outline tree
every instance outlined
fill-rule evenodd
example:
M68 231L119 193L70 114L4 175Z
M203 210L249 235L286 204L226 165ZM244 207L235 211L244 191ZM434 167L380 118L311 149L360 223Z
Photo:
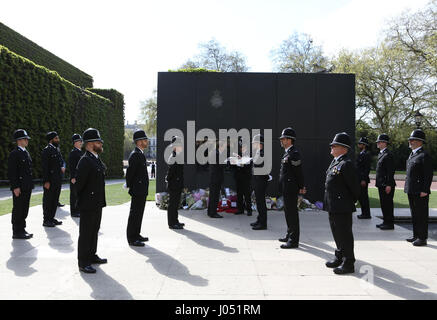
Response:
M287 39L283 41L279 48L273 49L271 53L273 62L275 66L276 71L283 72L310 73L317 72L322 72L328 68L328 60L323 53L322 47L314 45L313 39L307 34L296 32Z
M203 68L211 70L215 70L221 72L245 72L249 69L246 63L246 59L243 54L237 51L227 52L226 48L221 45L217 40L213 39L207 42L199 43L200 53L193 58L188 60L179 68L184 69L190 69Z
M157 128L157 92L158 91L154 90L151 97L141 103L140 112L140 119L144 124L144 130L146 134L152 136L156 136Z

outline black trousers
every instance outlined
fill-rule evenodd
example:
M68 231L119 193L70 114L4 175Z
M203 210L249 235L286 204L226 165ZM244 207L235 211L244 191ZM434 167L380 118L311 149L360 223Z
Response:
M102 210L101 208L94 211L81 211L81 214L79 228L78 251L78 261L79 267L83 267L91 265L96 255L97 250L98 234L100 227L102 215Z
M25 231L26 223L26 219L28 215L30 199L31 197L31 191L21 191L20 195L17 198L12 191L13 197L13 205L11 221L12 223L13 233L20 233Z
M72 184L70 181L70 213L72 214L76 214L80 212L78 207L77 204L77 191L76 184Z
M169 203L167 211L167 215L168 225L171 226L175 225L179 222L178 217L178 211L181 197L182 189L178 189L174 190L168 190L169 194Z
M127 228L127 239L129 243L138 240L140 235L144 211L146 202L147 194L143 195L132 195L131 200L130 212L129 214Z
M209 199L207 215L212 215L217 214L217 207L220 196L220 192L222 183L222 181L213 181L210 183L209 190Z
M340 259L345 259L345 263L349 263L353 264L355 262L354 249L354 239L352 229L352 213L329 213L329 220L331 229L337 249L335 253L336 257Z
M418 195L408 194L408 198L412 217L413 227L413 237L418 238L425 241L428 237L428 231L429 209L429 194L425 197L421 197Z
M300 228L298 208L297 209L298 195L295 190L290 190L284 186L282 187L284 202L284 209L285 217L287 225L287 232L289 235L289 240L294 244L298 244L300 236Z
M361 186L360 187L360 191L359 202L361 207L361 211L363 216L370 216L370 207L368 193L368 185L367 183L365 187Z
M255 176L254 181L254 189L255 193L256 203L258 214L257 221L259 225L263 226L267 226L267 210L265 198L267 186L268 181L263 177L259 177Z
M251 201L251 176L249 175L236 175L236 181L237 203L237 208L239 212L244 212L245 209L248 212L252 212Z
M391 187L391 191L388 195L385 191L385 187L379 187L378 190L379 192L380 204L383 216L383 223L389 225L393 225L394 223L394 208L393 199L394 197L395 187Z
M43 197L43 212L44 222L48 222L52 221L55 217L55 216L57 209L57 205L58 203L61 190L61 184L55 184L51 183L49 190L48 190L44 188Z

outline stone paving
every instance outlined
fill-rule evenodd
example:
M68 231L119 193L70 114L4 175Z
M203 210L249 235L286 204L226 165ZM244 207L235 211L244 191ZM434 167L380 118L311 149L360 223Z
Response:
M253 231L248 225L255 220L255 216L224 214L224 219L209 219L204 211L180 211L180 221L186 223L186 230L170 231L166 224L166 212L158 209L153 202L147 202L141 233L151 239L143 248L129 247L125 237L129 203L104 209L98 247L98 255L108 259L108 264L97 266L97 274L84 274L78 271L77 260L78 219L71 219L68 206L58 209L57 216L64 224L55 228L43 228L42 223L42 206L31 207L27 223L27 231L35 235L30 241L11 239L10 214L0 217L0 299L238 299L262 300L271 299L437 299L437 241L430 240L427 247L414 247L404 240L412 234L409 230L397 225L394 231L381 231L374 226L381 221L377 218L362 221L354 218L355 251L357 261L355 275L337 276L323 264L333 257L334 245L325 211L301 211L301 241L299 249L281 250L277 238L284 236L285 224L283 212L269 211L269 230ZM374 216L380 213L380 209L371 209Z

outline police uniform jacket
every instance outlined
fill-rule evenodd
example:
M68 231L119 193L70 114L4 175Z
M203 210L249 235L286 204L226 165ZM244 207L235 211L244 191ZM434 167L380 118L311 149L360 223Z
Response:
M180 164L175 161L175 159L171 160L170 159L176 157L176 153L174 152L170 155L169 163L174 162L174 163L168 165L168 169L166 177L167 187L168 190L173 190L177 191L182 189L184 185L184 179L183 164Z
M371 156L369 151L365 150L365 151L359 153L356 160L357 174L358 172L359 181L365 181L370 184L369 172L370 173L371 160Z
M376 187L384 187L389 186L394 187L396 184L394 178L395 167L394 166L394 161L392 153L386 148L383 152L378 154L378 160L376 170Z
M355 203L359 197L360 189L355 169L352 162L347 155L343 155L336 160L333 160L326 172L325 190L323 207L325 211L332 213L351 213L356 211Z
M423 149L423 148L419 148L414 155L411 155L407 161L406 170L406 179L404 189L405 193L410 194L419 194L422 192L430 194L431 192L430 188L432 183L433 175L432 160L428 153Z
M79 161L83 154L82 151L76 148L73 148L70 153L69 158L69 165L70 177L71 179L76 178L77 166Z
M252 174L255 181L260 180L267 180L269 179L269 175L254 175L253 172L253 168L263 167L265 165L261 162L257 162L260 157L264 157L264 149L259 149L255 154L254 158L253 159Z
M64 165L64 161L60 152L53 146L49 144L43 149L41 158L42 164L42 175L44 183L48 182L52 183L61 184L62 182L62 173L61 169Z
M105 189L105 172L106 168L102 161L87 150L79 161L77 168L76 179L76 185L78 197L78 205L81 211L82 212L98 210L99 209L106 206Z
M10 154L8 162L8 177L10 181L10 189L13 190L19 188L23 191L30 191L34 188L32 172L32 161L30 156L27 151L23 151L22 149L17 146Z
M132 195L145 196L148 194L149 180L147 168L147 162L146 158L144 154L140 149L136 147L131 153L129 157L128 163L129 165L126 172L126 184L129 189L129 194Z
M285 152L281 160L281 165L280 169L279 182L281 185L283 191L288 190L292 190L296 192L304 187L304 179L302 169L302 162L300 154L293 144L286 152Z
M210 169L210 177L211 181L218 182L222 182L224 178L224 170L227 165L228 164L220 163L220 162L219 156L220 158L220 154L219 150L216 149L215 151L216 155L216 162L215 164L211 164L209 165Z

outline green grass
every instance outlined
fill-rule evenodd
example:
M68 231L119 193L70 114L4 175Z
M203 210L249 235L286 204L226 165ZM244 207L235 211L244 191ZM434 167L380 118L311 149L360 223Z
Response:
M122 183L117 184L106 185L106 197L107 205L112 206L119 205L130 201L131 198L126 189L122 188ZM12 199L0 201L0 216L12 212ZM156 184L156 180L150 180L149 187L149 193L146 201L155 201ZM42 204L43 193L31 196L30 206L32 207ZM60 197L60 201L61 203L69 205L70 199L70 190L62 190Z
M394 196L394 207L397 208L409 208L409 206L407 194L404 193L402 189L396 189ZM368 189L370 206L372 208L380 208L379 196L377 188L372 187ZM433 192L430 196L429 205L430 208L437 208L437 192Z
M395 174L398 175L405 175L406 173L406 171L395 171ZM371 170L370 173L371 174L376 174L376 171L375 170ZM435 176L437 176L437 171L434 171L433 174Z

